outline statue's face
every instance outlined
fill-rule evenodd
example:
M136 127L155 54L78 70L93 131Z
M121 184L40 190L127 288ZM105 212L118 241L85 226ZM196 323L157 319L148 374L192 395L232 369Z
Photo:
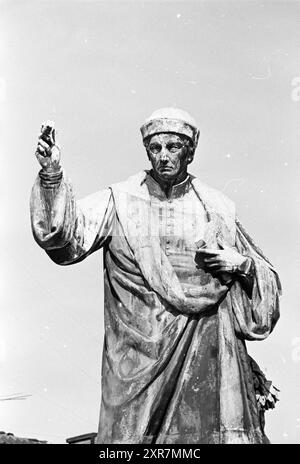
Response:
M168 133L160 133L152 136L147 145L147 152L154 171L157 177L164 181L171 181L175 179L184 172L186 172L187 166L193 159L193 154L191 149L188 144L187 140L179 135Z

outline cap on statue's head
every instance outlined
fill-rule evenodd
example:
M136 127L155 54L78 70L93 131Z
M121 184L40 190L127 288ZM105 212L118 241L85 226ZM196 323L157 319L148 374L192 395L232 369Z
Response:
M176 108L162 108L153 112L149 118L148 117L140 129L144 140L148 137L160 133L167 133L169 132L187 136L192 140L195 149L197 145L200 131L197 128L197 124L190 114L183 110Z

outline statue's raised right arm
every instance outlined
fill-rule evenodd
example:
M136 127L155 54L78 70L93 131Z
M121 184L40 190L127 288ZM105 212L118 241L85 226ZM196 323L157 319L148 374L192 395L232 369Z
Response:
M55 124L49 121L42 126L35 155L41 167L32 190L30 204L32 229L35 240L47 253L54 262L64 265L78 262L102 246L109 235L113 214L113 204L110 190L106 189L91 195L80 201L76 202L71 183L65 174L61 166L61 151L56 139Z

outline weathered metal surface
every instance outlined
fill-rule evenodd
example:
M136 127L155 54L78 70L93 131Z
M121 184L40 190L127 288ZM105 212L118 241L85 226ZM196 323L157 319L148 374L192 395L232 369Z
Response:
M244 340L258 340L268 336L278 319L278 279L272 267L261 255L249 238L235 221L233 204L220 193L193 178L176 187L168 199L150 175L143 172L128 180L76 203L69 181L65 177L58 188L44 189L39 177L33 189L31 206L33 231L36 240L57 264L70 264L81 260L100 247L104 248L105 282L105 342L103 352L102 381L102 399L98 443L261 443L267 440L261 426L255 394L252 374ZM241 253L252 257L255 268L255 280L251 300L238 282L228 287L192 264L196 248L195 242L203 237L210 246L218 246L219 241L235 248ZM184 223L178 232L178 218L184 216Z

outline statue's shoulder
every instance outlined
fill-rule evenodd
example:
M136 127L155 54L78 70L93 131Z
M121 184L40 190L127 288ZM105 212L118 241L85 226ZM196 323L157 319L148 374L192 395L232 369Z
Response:
M141 188L145 179L147 174L147 170L143 170L131 176L125 180L111 185L110 188L113 192L126 192L131 194L138 195L140 191L141 193Z
M126 179L122 181L112 184L112 186L117 187L121 187L129 185L141 184L145 178L147 173L147 171L146 170L142 170L132 175Z
M191 181L194 188L198 194L200 198L212 208L223 215L227 214L235 218L235 203L221 191L207 184L198 178L191 175Z

